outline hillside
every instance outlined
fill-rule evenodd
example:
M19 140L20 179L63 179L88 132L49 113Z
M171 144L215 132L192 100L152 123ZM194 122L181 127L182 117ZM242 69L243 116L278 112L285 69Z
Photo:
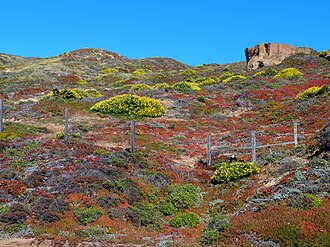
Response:
M326 246L330 241L329 158L330 80L330 62L322 53L296 54L286 57L282 63L249 71L244 62L190 66L169 58L156 58L133 59L101 49L84 48L49 58L26 58L0 53L0 99L4 99L3 130L0 134L0 239L33 238L35 242L55 246L74 245L87 246L91 242L98 242L99 246L131 246L136 245L151 246ZM145 98L138 102L131 95L119 102L125 106L118 111L120 105L94 106L98 102L123 94L132 94L157 100L165 110ZM132 118L136 119L135 153L130 152L130 126ZM251 163L251 134L254 130L256 138L256 163ZM207 135L211 135L212 157L211 166L207 166ZM69 110L69 137L64 139L65 108ZM294 145L294 120L297 124L298 144ZM142 109L137 112L128 105L133 103Z

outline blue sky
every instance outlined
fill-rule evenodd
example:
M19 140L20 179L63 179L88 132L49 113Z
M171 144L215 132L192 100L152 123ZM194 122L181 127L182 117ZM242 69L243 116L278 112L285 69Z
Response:
M292 0L262 1L226 0L53 0L0 0L1 18L0 45L0 52L24 56L31 56L42 57L53 56L83 47L96 48L102 48L125 55L130 58L139 58L155 56L170 57L191 65L195 65L207 63L226 63L245 60L244 49L262 42L286 43L297 46L310 47L320 51L330 48L329 33L330 21L328 16L330 7L330 0L302 0L298 1Z

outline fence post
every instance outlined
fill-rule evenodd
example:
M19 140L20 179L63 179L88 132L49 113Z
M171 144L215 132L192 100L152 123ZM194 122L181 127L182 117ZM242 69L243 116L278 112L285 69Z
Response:
M134 153L135 149L135 120L132 120L131 123L131 134L130 147L131 153Z
M3 99L0 99L0 134L2 132L3 128Z
M207 138L207 166L210 167L211 165L211 157L212 159L211 154L211 135L209 134Z
M252 146L252 162L255 163L256 161L256 140L255 131L252 131L251 135L252 139L252 144L251 142Z
M68 139L69 133L68 133L69 131L68 124L69 116L69 112L67 107L65 110L65 121L64 134L64 138L67 139Z
M294 143L296 147L298 144L298 130L297 121L295 121L293 122L294 126Z

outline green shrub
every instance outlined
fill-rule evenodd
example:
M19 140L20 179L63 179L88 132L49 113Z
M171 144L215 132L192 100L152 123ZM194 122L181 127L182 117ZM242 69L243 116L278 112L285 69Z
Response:
M231 82L235 80L238 81L245 80L246 78L245 76L241 75L234 75L232 76L227 78L221 81L224 83L228 83Z
M217 230L213 229L204 229L202 234L199 240L200 245L205 246L211 245L214 242L219 238L219 234Z
M153 230L159 229L160 225L160 215L158 211L153 206L149 204L144 204L138 203L134 205L129 208L138 216L133 219L132 218L133 223L137 226L144 226L148 227Z
M200 91L201 89L198 85L197 83L189 82L179 82L175 83L172 87L175 91L183 92L185 93L191 91Z
M82 80L77 81L77 84L82 85L86 85L89 83L87 81L80 79Z
M89 207L91 208L86 208L74 209L73 212L79 222L86 225L95 221L100 217L102 216L102 213L100 209Z
M76 230L75 233L78 236L80 236L87 239L92 238L98 237L102 237L110 233L111 228L104 228L98 225L96 226L86 226L85 228Z
M177 210L177 208L170 202L163 200L161 201L160 202L159 207L159 211L164 215L173 215Z
M142 83L140 84L138 84L132 85L130 90L133 91L148 90L152 89L152 87L146 84Z
M107 100L98 102L90 108L90 110L108 114L127 116L134 117L134 116L153 117L159 117L165 114L165 109L163 105L157 100L130 94L124 94L122 95L115 96Z
M301 100L314 97L319 95L326 96L330 95L330 89L329 85L323 85L322 87L314 86L309 88L303 92L296 95L295 99L297 100Z
M186 76L193 76L197 75L197 71L192 69L187 69L179 73Z
M306 194L301 194L294 198L289 201L289 206L291 206L295 208L304 209L314 209L318 208L321 204L322 203L322 199L318 197L311 194L305 193Z
M195 187L191 184L183 185L174 184L174 185L169 186L168 190L165 196L165 202L172 204L175 208L180 210L183 209L187 209L191 207L195 207L200 203L201 199L200 192L199 194L199 189Z
M146 73L143 69L137 69L132 73L135 75L142 75Z
M275 69L269 68L265 70L263 70L254 74L254 77L272 77L276 75L277 71Z
M168 89L171 87L166 83L159 83L157 84L156 84L151 88L156 89Z
M260 169L253 164L255 163L249 162L248 163L242 162L234 162L229 164L225 162L224 162L220 164L219 163L217 170L216 170L211 178L211 183L214 184L218 184L236 180L240 179L240 178L248 176L257 173Z
M181 213L177 215L171 220L170 225L176 228L185 227L183 226L191 227L195 227L199 224L200 220L200 218L197 214L190 212L186 213Z
M292 79L302 77L303 73L301 73L298 69L294 68L288 68L284 69L276 74L274 77L275 78L288 79Z

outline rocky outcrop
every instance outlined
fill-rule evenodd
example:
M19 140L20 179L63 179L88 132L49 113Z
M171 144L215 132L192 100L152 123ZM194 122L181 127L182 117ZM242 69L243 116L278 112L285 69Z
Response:
M296 47L289 45L285 44L267 43L261 43L261 44L245 49L245 53L247 64L247 68L253 70L265 66L270 66L277 65L283 62L284 59L289 56L300 53L310 54L314 52L314 50L309 48L304 48Z

